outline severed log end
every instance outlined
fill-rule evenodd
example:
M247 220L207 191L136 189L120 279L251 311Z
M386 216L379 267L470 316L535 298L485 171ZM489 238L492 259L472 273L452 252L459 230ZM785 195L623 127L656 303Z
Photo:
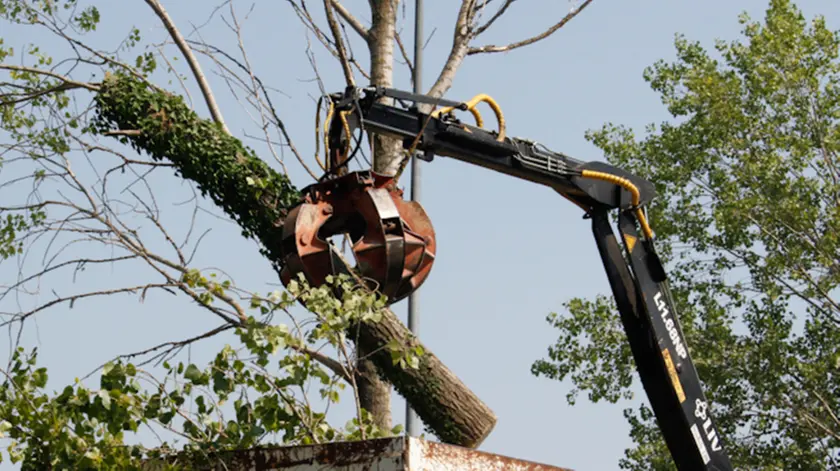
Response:
M416 346L420 344L392 311L386 310L379 322L362 324L358 328L358 345L366 351L375 352L368 357L377 367L382 377L392 384L411 406L426 425L426 429L445 443L470 448L477 448L493 430L498 419L491 409L483 402L450 370L433 354L427 350L419 359L419 369L405 368L393 364L389 351L384 346L394 339L402 345Z
M408 349L422 344L390 309L384 309L378 322L365 323L352 327L349 337L356 342L359 351L374 352L365 357L375 365L381 377L393 385L425 423L426 430L438 437L443 443L476 449L493 430L498 418L489 407L483 402L450 370L432 353L423 347L424 354L419 356L419 368L402 367L393 363L390 352L385 346L394 341ZM333 257L345 264L345 272L355 275L343 255L333 248ZM364 282L356 276L356 282Z

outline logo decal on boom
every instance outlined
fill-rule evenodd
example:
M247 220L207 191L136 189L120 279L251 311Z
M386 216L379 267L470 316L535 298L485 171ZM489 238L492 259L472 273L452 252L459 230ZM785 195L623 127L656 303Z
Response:
M715 430L713 427L711 417L708 416L708 404L704 401L698 398L695 402L695 409L694 414L702 423L703 429L710 444L711 449L714 451L720 451L722 448L719 439Z
M654 298L657 307L668 332L673 345L678 355L682 359L687 359L687 351L685 346L676 327L676 323L670 314L671 314L666 303L662 298L661 292L657 292Z

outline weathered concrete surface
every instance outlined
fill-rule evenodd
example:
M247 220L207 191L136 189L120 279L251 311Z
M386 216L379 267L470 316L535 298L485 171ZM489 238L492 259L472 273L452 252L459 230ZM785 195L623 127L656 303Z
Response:
M567 469L512 458L456 446L422 440L417 438L397 437L391 438L307 446L262 448L229 453L215 457L212 465L194 467L201 470L256 471L572 471ZM153 465L148 471L154 471Z
M403 471L571 471L570 469L557 467L508 457L440 443L427 441L415 438L401 438L406 450L407 461L405 467L396 469Z

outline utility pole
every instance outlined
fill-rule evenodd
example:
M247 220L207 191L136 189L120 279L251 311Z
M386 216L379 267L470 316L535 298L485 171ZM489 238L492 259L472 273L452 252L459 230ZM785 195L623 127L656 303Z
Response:
M414 60L413 81L413 92L422 95L422 59L423 37L423 0L415 0ZM418 294L416 290L408 296L408 327L415 337L419 335L419 323ZM420 197L421 170L420 161L416 156L411 156L411 179L410 196L412 201L419 201ZM406 407L406 432L408 436L419 436L419 419L407 402Z

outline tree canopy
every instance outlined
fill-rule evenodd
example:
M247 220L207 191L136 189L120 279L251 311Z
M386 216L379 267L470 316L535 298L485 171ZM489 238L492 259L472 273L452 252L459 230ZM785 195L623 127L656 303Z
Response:
M807 20L790 0L770 0L763 22L741 15L742 35L738 41L718 41L711 50L681 35L675 41L677 60L655 62L643 75L674 119L645 128L645 136L638 139L631 128L610 123L586 136L604 152L609 161L655 182L658 197L648 209L662 258L666 261L687 342L737 469L817 470L840 467L840 307L837 288L840 283L840 68L840 35L827 29L824 17ZM633 398L635 369L612 299L601 296L593 299L574 298L567 303L565 315L551 314L547 321L560 332L557 342L549 348L548 357L534 362L532 373L560 380L570 378L576 387L567 398L573 402L581 392L594 402ZM649 407L644 402L625 412L635 446L627 451L620 467L633 470L672 469L673 465Z

